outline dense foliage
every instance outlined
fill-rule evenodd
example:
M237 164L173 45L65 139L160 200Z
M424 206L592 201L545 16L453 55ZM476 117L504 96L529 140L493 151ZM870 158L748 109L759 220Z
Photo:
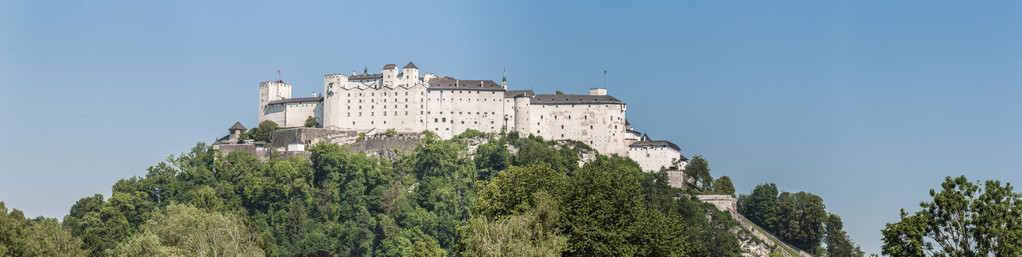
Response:
M515 134L489 135L469 131L451 140L440 140L428 132L416 149L393 161L351 151L345 146L323 143L310 147L311 158L272 159L265 163L242 151L223 155L200 143L187 152L148 168L146 176L117 180L109 198L97 194L77 201L61 224L54 219L27 219L17 210L9 212L0 202L0 254L18 256L61 256L56 251L72 256L197 256L201 255L284 256L611 256L740 256L738 239L728 230L738 225L730 215L700 201L680 196L678 190L668 186L666 172L644 173L633 160L616 156L601 156L579 167L579 152L593 150L580 142L555 142L532 136L520 138ZM268 123L253 132L274 127Z
M829 256L863 256L861 249L848 238L839 216L827 213L822 198L811 193L803 192L792 193L786 192L779 192L775 184L771 183L757 185L749 195L739 195L738 212L757 225L776 236L781 240L801 249L817 255L825 253ZM823 242L827 242L827 248L820 247Z
M1013 187L1008 183L1002 185L1000 181L986 181L981 188L978 182L973 184L964 176L954 178L946 177L939 192L931 189L929 193L933 201L920 203L921 210L913 214L906 213L903 208L900 212L901 220L893 223L888 223L882 231L883 239L882 254L894 256L1022 256L1022 194L1013 192Z
M315 117L311 116L309 116L304 122L303 127L315 127L319 126L319 124Z

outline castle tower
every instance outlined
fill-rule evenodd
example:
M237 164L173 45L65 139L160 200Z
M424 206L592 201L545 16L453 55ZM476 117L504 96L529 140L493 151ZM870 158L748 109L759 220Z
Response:
M410 86L415 84L419 77L418 73L419 69L411 61L405 66L403 67L402 76L402 81Z
M396 85L395 81L398 81L398 70L396 64L386 64L381 71L381 75L383 76L383 86L392 86Z
M260 82L259 111L259 120L262 121L266 112L266 107L269 102L279 100L291 98L291 94L292 84L284 83L281 79L276 81L268 82Z

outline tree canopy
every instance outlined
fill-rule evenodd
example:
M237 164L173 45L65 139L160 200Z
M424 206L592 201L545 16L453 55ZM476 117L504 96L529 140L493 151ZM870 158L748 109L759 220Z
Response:
M903 208L900 212L900 221L892 223L888 223L882 231L883 239L882 254L896 256L1022 256L1022 194L1013 192L1013 187L1008 183L1002 185L1000 181L989 180L984 183L972 183L964 176L954 177L946 177L939 191L931 189L929 193L933 200L920 202L921 210L913 214L906 213Z

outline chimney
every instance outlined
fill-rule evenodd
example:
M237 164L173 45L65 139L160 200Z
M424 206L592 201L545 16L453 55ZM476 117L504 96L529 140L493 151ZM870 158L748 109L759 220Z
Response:
M591 88L590 91L590 95L592 96L596 96L607 95L607 89L605 88Z

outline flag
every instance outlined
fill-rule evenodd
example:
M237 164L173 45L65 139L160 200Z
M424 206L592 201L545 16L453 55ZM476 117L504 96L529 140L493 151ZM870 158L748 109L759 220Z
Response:
M607 74L607 70L604 70L604 73Z
M279 74L282 72L279 70L277 70L277 73Z

